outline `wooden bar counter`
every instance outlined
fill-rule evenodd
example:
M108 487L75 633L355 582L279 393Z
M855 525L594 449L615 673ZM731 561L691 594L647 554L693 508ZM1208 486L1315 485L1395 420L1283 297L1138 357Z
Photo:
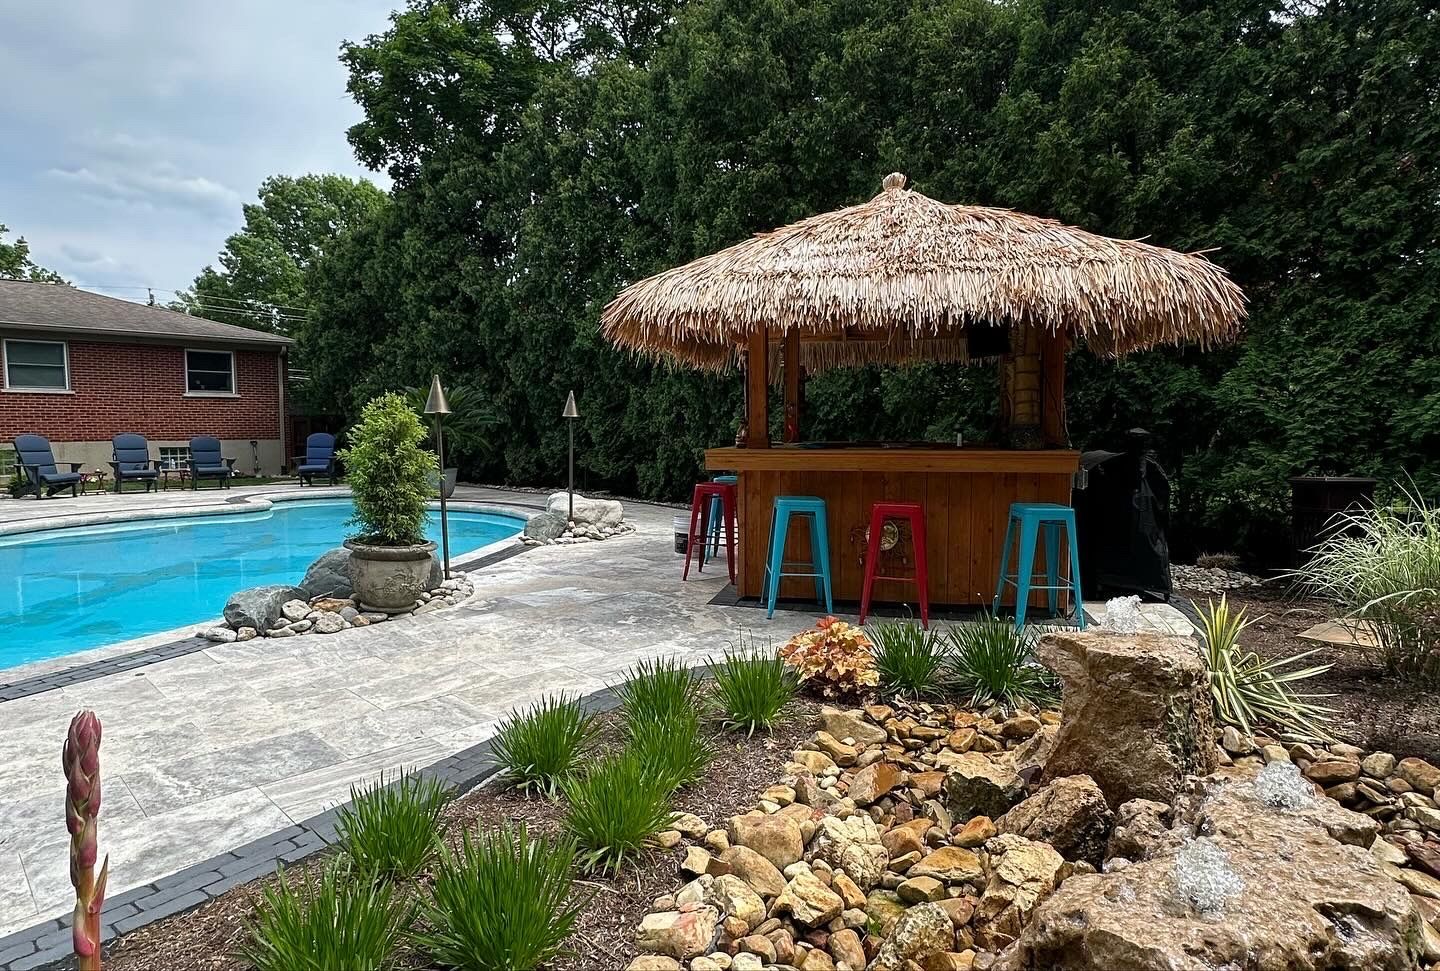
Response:
M767 448L720 448L706 451L706 469L738 474L738 594L744 598L761 597L773 500L780 495L816 496L826 500L834 600L858 602L861 596L865 534L873 502L900 501L921 503L925 510L929 568L929 595L932 605L988 605L995 590L1009 505L1016 501L1070 503L1072 476L1078 468L1079 452L1068 450L1021 451L946 447L839 447L778 446ZM877 581L874 594L876 602L917 602L914 584ZM792 521L786 561L805 560L808 552L808 524ZM814 598L814 584L805 577L782 582L780 597Z

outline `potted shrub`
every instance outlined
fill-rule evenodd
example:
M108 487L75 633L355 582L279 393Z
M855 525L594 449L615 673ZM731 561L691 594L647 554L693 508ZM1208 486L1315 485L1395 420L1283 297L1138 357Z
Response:
M424 539L427 503L431 493L429 482L437 464L435 455L422 447L426 432L419 419L400 394L388 393L368 402L349 436L350 447L342 451L356 511L349 523L358 527L358 532L343 544L351 552L350 571L355 594L365 608L395 613L413 609L419 594L428 587L435 543Z

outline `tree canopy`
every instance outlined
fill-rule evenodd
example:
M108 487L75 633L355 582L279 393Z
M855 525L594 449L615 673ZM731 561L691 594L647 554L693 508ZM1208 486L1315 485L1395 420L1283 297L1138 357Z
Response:
M369 182L332 174L292 177L280 175L267 178L258 189L259 203L244 205L244 228L228 237L218 258L220 270L207 265L196 278L190 291L179 294L176 308L237 325L284 333L310 309L309 278L330 247L353 227L374 215L386 202L385 194Z
M1070 359L1071 435L1081 447L1104 447L1133 425L1149 428L1174 479L1181 546L1265 550L1285 521L1288 476L1305 473L1411 475L1426 489L1440 476L1440 118L1440 21L1434 0L942 0L897 5L869 0L693 0L689 2L414 0L382 33L344 47L351 91L366 115L349 133L359 159L393 177L392 199L337 240L308 282L312 316L295 327L314 397L348 416L379 391L425 384L432 370L485 394L499 417L496 449L466 473L518 482L557 481L565 465L561 405L572 386L581 405L581 466L588 484L656 498L682 496L700 472L700 450L730 440L740 417L740 383L638 362L601 342L598 310L626 283L803 216L870 198L894 169L938 200L1005 206L1060 219L1094 231L1182 249L1210 248L1251 298L1244 342L1221 352L1156 351L1112 362L1078 351ZM983 439L996 419L993 369L931 366L827 372L807 385L806 438Z
M23 236L17 238L11 243L6 243L4 237L9 231L7 226L0 222L0 279L61 283L66 282L58 273L35 264L30 256L29 244Z

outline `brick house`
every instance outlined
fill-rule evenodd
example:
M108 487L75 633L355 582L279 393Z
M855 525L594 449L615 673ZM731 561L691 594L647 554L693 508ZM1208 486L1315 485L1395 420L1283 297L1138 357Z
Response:
M137 432L148 438L154 457L173 465L185 461L191 436L214 435L241 473L277 474L288 461L284 422L286 355L293 342L286 337L78 290L66 285L0 280L0 474L8 474L13 466L13 437L26 432L47 436L59 462L83 462L86 470L109 468L112 435Z

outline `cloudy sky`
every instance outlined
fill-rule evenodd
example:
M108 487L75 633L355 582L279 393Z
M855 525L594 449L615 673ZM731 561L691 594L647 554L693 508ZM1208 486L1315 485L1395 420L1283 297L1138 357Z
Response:
M0 0L0 69L7 90L0 100L0 222L31 243L33 259L81 285L133 299L144 299L144 285L163 290L186 287L242 221L240 209L267 175L329 171L387 182L356 164L344 134L360 113L344 92L345 72L337 60L339 44L385 29L393 0Z

